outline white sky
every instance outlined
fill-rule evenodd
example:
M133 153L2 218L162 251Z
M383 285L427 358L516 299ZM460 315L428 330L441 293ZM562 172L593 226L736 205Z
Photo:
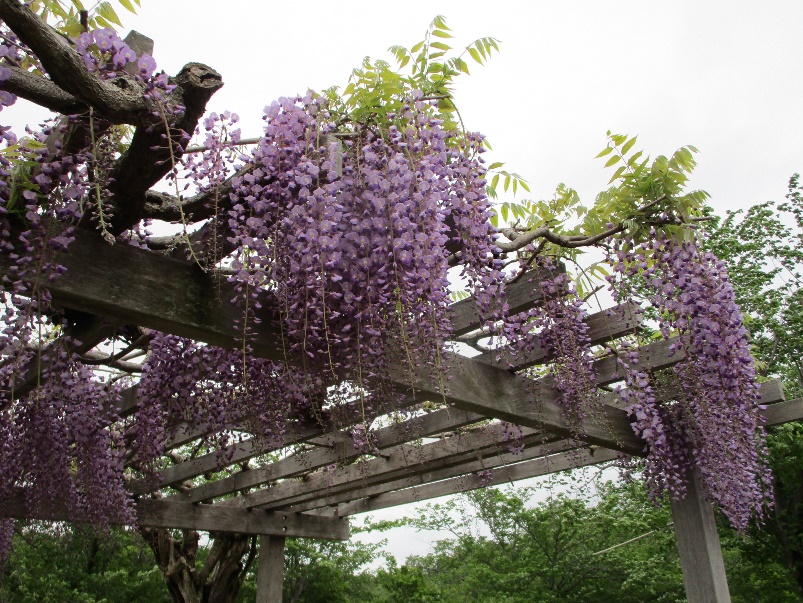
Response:
M484 35L501 40L501 53L458 84L456 100L468 128L484 132L495 147L491 160L501 160L530 181L535 198L549 197L560 181L579 190L586 203L606 185L610 175L594 157L604 146L606 130L640 136L638 145L651 155L668 154L689 143L701 150L693 186L709 191L717 208L745 207L784 194L789 175L803 168L803 80L800 76L803 59L803 3L796 1L665 2L613 1L565 1L499 2L410 0L403 3L371 1L289 3L246 0L224 3L199 0L144 0L140 16L124 22L156 40L155 56L160 67L173 74L187 61L201 61L220 71L227 85L210 102L210 109L235 111L243 118L243 135L260 134L262 107L275 98L346 83L349 73L366 55L391 60L386 48L394 43L409 47L419 40L435 15L443 14L455 34L455 48Z
M789 176L803 168L803 79L800 72L803 59L803 3L792 1L721 1L677 0L670 2L568 0L479 2L472 0L296 2L177 0L143 0L139 17L124 16L125 29L134 28L156 40L155 57L159 66L173 75L188 61L204 62L221 72L226 85L208 104L212 111L232 110L241 116L244 137L261 134L263 106L278 97L345 84L351 71L366 55L392 60L386 49L393 44L414 45L437 14L444 14L456 37L451 46L460 47L484 35L501 40L501 51L486 67L472 66L472 75L458 82L456 101L468 128L486 133L494 148L489 161L502 161L529 180L534 198L549 197L560 181L577 189L587 204L606 184L610 175L594 157L605 145L606 130L640 136L637 145L651 155L668 154L688 143L699 148L699 166L691 186L707 190L719 211L783 197ZM389 548L397 557L428 552L430 539L410 532L389 534ZM19 123L13 108L2 115L3 122Z

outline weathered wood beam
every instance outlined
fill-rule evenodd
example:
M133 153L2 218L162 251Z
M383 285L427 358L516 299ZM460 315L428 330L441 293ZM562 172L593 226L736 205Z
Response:
M215 532L226 532L342 540L349 538L349 526L347 521L333 521L329 518L283 512L251 511L236 508L213 505L198 505L161 499L143 499L136 500L135 505L138 524L146 527L186 529ZM3 506L2 514L6 517L60 521L82 521L81 517L70 513L63 501L47 501L37 508L27 503L24 491L17 490Z
M712 503L707 499L700 483L697 471L692 471L687 480L687 491L683 499L679 500L670 499L670 503L677 546L680 558L686 595L689 603L731 603L726 573Z
M518 313L530 309L543 299L544 293L537 278L534 273L528 273L517 281L505 287L505 299L511 312ZM453 303L450 309L450 315L454 336L458 337L482 326L481 318L475 301L472 297ZM554 274L565 272L564 267L555 268Z
M325 447L292 455L262 468L244 471L223 479L209 482L185 492L171 496L170 499L194 502L209 500L237 491L257 486L275 480L292 477L336 463L347 463L357 458L362 454L354 448L352 436L346 432L339 432L319 442ZM373 436L373 444L380 450L401 444L412 439L429 436L444 430L454 429L484 420L482 416L455 409L446 408L377 430ZM161 486L165 485L162 477Z
M593 449L593 455L587 451L573 451L548 457L492 469L489 476L463 476L393 491L382 492L381 487L367 491L368 497L341 504L333 509L321 509L319 513L345 516L420 501L488 486L521 480L577 467L591 465L609 461L618 457L615 452L603 448ZM770 426L792 421L803 420L803 398L773 404L773 398L778 399L778 388L774 385L767 385L762 391L762 403L771 404L761 412L765 419L765 425ZM310 510L314 505L299 505L298 509ZM779 412L773 412L775 408L783 409Z
M516 453L496 451L491 455L478 458L478 455L472 455L463 462L454 466L418 473L393 481L339 493L326 493L327 496L280 507L289 511L298 512L306 512L327 507L335 507L340 504L414 487L437 482L452 478L515 464L558 453L581 448L585 446L582 442L574 440L560 440L549 444L531 445Z
M276 507L291 498L293 502L318 497L322 493L343 491L394 480L410 474L425 472L434 468L445 467L463 462L467 455L480 455L485 451L498 449L504 437L504 428L499 424L491 424L435 442L421 445L403 444L384 451L382 456L338 469L332 472L319 472L306 476L301 480L287 481L268 488L223 501L217 504L245 507ZM547 442L554 438L535 430L524 428L524 438L532 443Z
M613 340L634 332L643 323L643 314L638 303L632 302L627 302L609 309L597 312L588 316L585 322L588 326L588 335L591 345L599 345ZM517 356L511 354L509 346L503 346L498 349L490 350L473 357L474 360L505 369L512 368L519 370L533 366L549 360L547 354L539 345L535 344L532 350Z
M53 252L51 259L66 268L66 272L53 283L40 275L37 284L50 290L55 305L106 317L125 324L133 324L229 348L242 346L242 334L236 331L235 322L242 318L242 310L231 303L236 293L230 284L202 271L198 266L167 258L155 253L123 244L109 245L97 233L77 228L72 232L75 238L67 253ZM284 355L278 344L280 338L274 315L265 309L256 312L260 323L248 322L254 336L248 340L256 356L283 361ZM0 273L6 274L13 261L4 252L0 257Z
M259 553L257 579L256 603L282 603L283 591L284 556L285 540L284 536L261 536L259 543Z
M592 447L593 448L566 452L489 470L485 475L467 475L361 499L339 505L334 511L325 509L320 512L327 515L346 516L459 493L495 485L503 484L566 470L609 461L618 457L618 453L609 449Z
M446 385L447 391L442 391L441 381L422 372L415 375L413 383L408 385L402 370L388 380L395 386L411 388L418 393L434 399L441 398L445 401L465 410L536 429L549 431L560 436L569 437L573 431L567 423L557 402L560 395L549 378L534 380L467 358L452 355L442 361L443 366L450 379ZM636 455L643 455L644 443L635 436L626 413L622 410L605 406L599 416L589 416L582 426L584 433L583 440ZM621 379L615 359L606 359L597 363L600 369L598 381L603 382Z

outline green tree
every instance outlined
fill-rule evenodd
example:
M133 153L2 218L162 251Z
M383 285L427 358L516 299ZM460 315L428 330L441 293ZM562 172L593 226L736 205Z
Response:
M7 603L153 603L170 601L163 578L147 545L136 531L115 528L107 534L99 535L87 527L70 528L45 524L19 524L14 539L14 548L5 573L5 580L0 583L0 602Z

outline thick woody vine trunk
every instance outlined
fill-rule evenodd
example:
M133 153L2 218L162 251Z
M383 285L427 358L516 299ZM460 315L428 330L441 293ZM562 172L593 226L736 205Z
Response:
M163 529L141 528L141 532L153 552L159 567L165 579L168 590L174 603L233 603L239 592L245 577L254 560L257 549L255 536L236 534L210 534L211 548L207 557L202 563L197 558L199 547L199 532L190 530L175 531Z

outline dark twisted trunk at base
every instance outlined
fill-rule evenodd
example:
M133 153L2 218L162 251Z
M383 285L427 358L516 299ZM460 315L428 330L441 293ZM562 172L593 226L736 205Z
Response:
M254 560L257 550L257 540L255 536L240 534L210 534L211 547L208 555L202 564L196 561L199 545L199 532L192 530L181 530L179 538L178 532L165 529L140 528L140 532L154 554L158 566L162 573L173 603L233 603Z

